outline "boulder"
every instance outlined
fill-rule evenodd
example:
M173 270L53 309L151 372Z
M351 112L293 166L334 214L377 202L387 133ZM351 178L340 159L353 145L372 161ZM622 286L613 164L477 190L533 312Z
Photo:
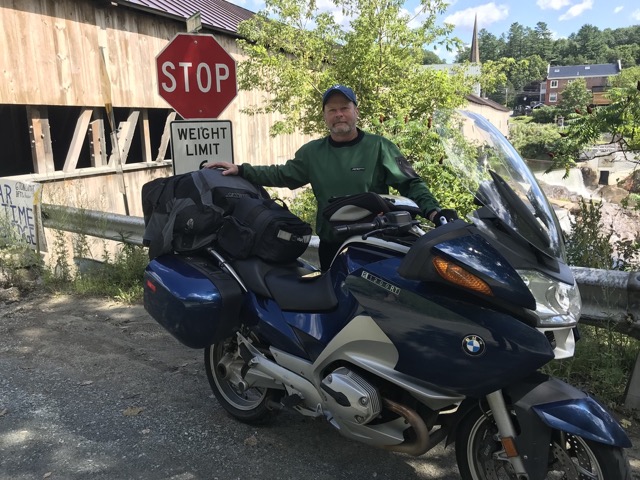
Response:
M614 185L605 185L600 189L599 194L603 200L607 202L612 203L620 204L623 200L629 196L629 191Z
M618 183L618 186L632 193L636 193L636 194L640 193L640 171L634 171L633 173L623 180Z

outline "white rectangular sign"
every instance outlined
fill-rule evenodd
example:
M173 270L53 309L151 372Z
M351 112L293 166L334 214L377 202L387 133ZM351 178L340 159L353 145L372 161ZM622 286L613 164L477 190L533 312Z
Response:
M198 170L206 163L217 161L233 162L233 146L231 122L222 120L184 120L171 122L171 145L174 174L180 174Z
M0 178L0 227L1 236L10 243L14 239L23 241L35 250L38 246L38 235L37 230L40 223L36 221L35 206L40 204L41 184Z

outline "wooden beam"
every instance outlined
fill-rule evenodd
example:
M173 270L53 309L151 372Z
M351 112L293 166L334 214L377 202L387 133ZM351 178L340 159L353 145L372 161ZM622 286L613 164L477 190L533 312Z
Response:
M51 173L55 171L49 121L48 116L48 110L46 106L35 106L27 105L27 119L29 123L29 127L34 173L41 174Z
M126 121L121 122L118 127L118 144L121 164L125 164L129 153L133 137L135 133L140 111L132 109ZM109 166L114 166L116 161L115 150L116 146L112 145L112 153L109 159Z
M104 118L96 118L90 123L88 136L89 135L91 158L91 166L96 167L107 166L106 144L105 137ZM95 117L95 111L93 116Z
M141 137L142 153L142 161L147 163L152 162L151 144L151 140L149 123L148 110L144 108L141 113L142 117L139 126L139 132Z
M76 170L79 158L93 112L93 108L82 108L77 120L76 125L63 168L63 172L70 172Z
M172 111L167 115L162 136L156 161L164 161L166 157L166 153L170 140L170 126L171 122L175 120L176 112Z

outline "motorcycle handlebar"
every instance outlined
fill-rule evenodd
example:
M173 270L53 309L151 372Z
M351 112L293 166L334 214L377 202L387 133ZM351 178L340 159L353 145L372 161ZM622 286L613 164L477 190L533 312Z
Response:
M376 223L372 222L364 223L338 226L332 227L336 233L343 234L353 235L362 233L366 233L370 231L374 230L379 227L377 227Z
M385 227L388 222L385 216L380 216L375 218L372 222L368 222L352 224L348 225L334 226L333 228L336 233L341 234L346 234L350 235L363 234Z

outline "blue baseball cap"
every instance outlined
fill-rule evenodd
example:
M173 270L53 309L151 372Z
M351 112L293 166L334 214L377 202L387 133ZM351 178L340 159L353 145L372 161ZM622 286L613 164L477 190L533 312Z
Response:
M348 100L352 102L357 106L357 100L356 95L352 89L344 85L336 84L327 89L323 95L322 100L322 106L324 107L328 100L331 95L335 93L340 93L344 95Z

